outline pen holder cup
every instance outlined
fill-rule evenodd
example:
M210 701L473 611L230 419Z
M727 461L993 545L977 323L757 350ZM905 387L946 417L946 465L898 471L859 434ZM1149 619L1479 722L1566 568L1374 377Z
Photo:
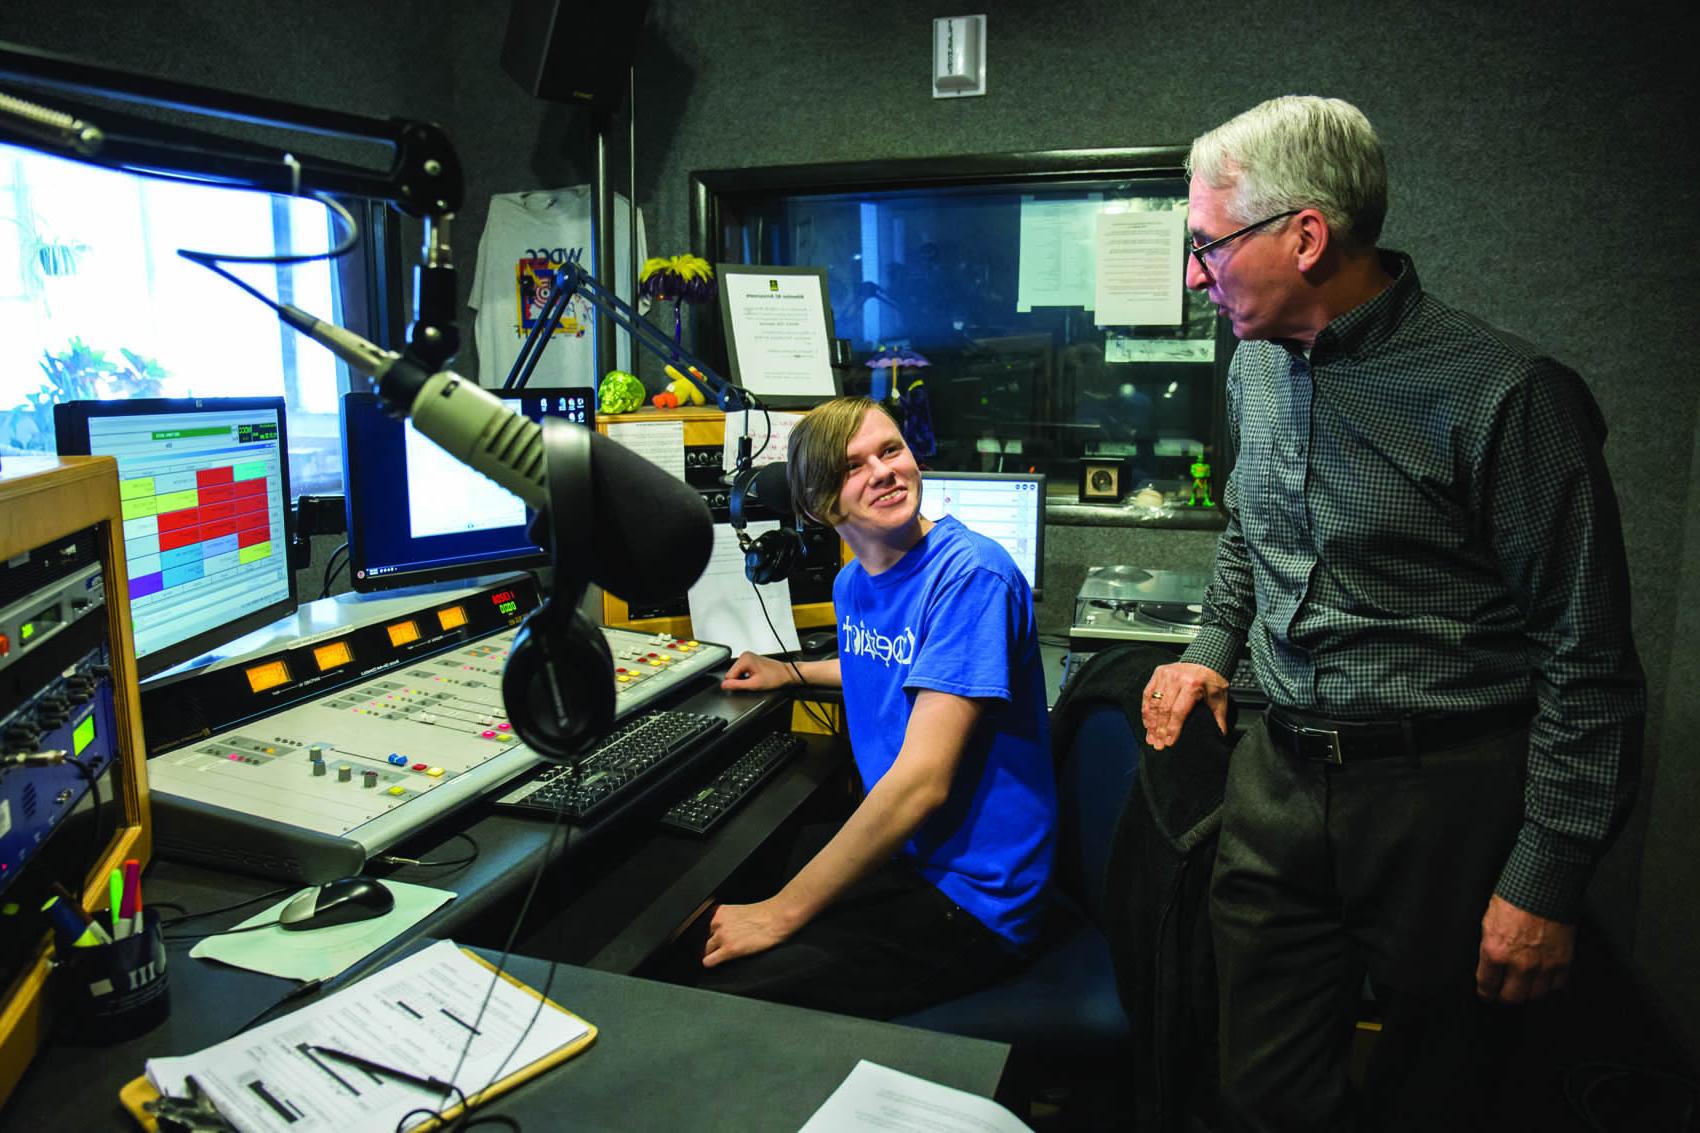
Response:
M144 908L142 931L102 946L60 949L53 973L56 1036L73 1043L108 1044L127 1040L154 1028L169 1015L169 990L164 941L157 913Z

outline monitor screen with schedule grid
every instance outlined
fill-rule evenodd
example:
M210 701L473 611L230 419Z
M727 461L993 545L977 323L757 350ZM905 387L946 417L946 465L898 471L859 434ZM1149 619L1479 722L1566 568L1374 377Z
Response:
M297 592L289 560L289 482L284 398L147 399L69 402L54 406L58 450L62 454L113 456L117 461L129 598L139 676L150 676L294 612Z
M954 515L964 526L1000 544L1008 552L1031 585L1035 599L1042 598L1043 582L1046 475L1037 473L992 473L923 471L921 514L935 521L946 515Z

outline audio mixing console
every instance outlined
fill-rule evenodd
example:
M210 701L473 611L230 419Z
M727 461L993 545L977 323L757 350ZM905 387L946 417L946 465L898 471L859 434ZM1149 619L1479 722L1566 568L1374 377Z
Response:
M359 872L368 858L543 762L513 734L501 700L501 670L516 631L506 628L447 650L334 688L163 753L148 761L158 844L163 855L285 879L315 881ZM603 627L616 666L617 714L626 717L722 670L730 656L726 647ZM265 674L269 665L284 665L299 648L245 662L244 671ZM427 607L413 620L428 623L434 613ZM318 641L312 647L321 651L338 643Z

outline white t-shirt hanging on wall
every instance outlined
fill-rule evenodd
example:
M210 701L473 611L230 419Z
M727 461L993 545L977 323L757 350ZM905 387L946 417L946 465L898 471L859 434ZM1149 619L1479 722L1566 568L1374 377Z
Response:
M591 191L586 185L563 189L493 195L478 252L470 304L475 309L474 333L479 362L479 384L498 388L507 376L530 329L549 298L554 272L575 248L586 271L594 274L595 260L591 242ZM594 305L575 295L538 361L527 384L537 387L599 385L594 348ZM626 198L616 194L614 208L616 293L628 302L631 295L630 212ZM631 371L630 336L615 325L617 367ZM642 213L638 217L638 262L647 256Z

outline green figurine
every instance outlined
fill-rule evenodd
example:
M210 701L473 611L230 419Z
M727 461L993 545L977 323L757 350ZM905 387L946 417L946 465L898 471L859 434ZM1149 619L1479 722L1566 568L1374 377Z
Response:
M1215 507L1210 495L1209 478L1211 474L1211 465L1205 461L1202 451L1189 468L1193 480L1190 497L1186 506Z
M617 414L629 412L643 406L646 392L641 380L629 373L612 369L604 378L599 388L599 411L608 414Z

